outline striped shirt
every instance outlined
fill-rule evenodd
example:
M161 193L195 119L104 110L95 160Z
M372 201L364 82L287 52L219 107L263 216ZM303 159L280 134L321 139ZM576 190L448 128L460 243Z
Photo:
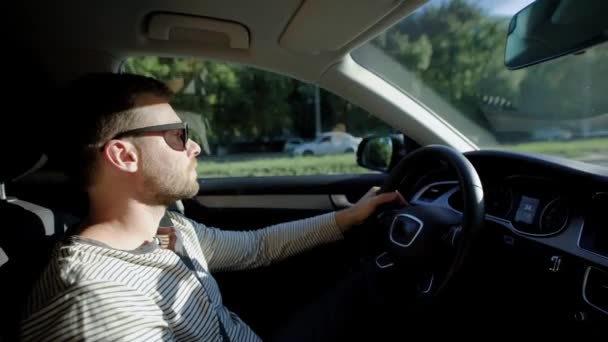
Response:
M169 216L181 241L181 253L160 247L155 243L147 243L132 251L117 250L98 242L73 235L55 248L52 259L36 285L29 299L21 333L24 341L102 340L123 341L149 341L153 340L174 341L256 341L260 339L243 321L223 305L219 287L209 272L250 269L270 264L318 245L340 239L342 234L335 221L335 212L306 219L284 223L253 231L235 232L208 227L171 212Z

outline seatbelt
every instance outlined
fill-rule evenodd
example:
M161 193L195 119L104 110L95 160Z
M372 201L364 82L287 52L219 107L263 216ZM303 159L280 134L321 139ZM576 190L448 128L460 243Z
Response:
M192 260L188 255L186 249L183 247L182 240L180 233L175 227L169 216L166 213L161 220L159 227L159 234L162 230L166 234L161 234L157 235L159 240L157 242L161 248L170 249L178 255L182 261L195 276L204 288L204 284L198 275L194 264ZM220 334L223 342L230 342L230 340L223 324L217 312L214 311L219 325Z

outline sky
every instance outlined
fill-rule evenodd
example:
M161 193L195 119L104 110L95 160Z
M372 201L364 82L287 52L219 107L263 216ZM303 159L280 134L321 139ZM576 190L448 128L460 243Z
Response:
M510 17L534 1L535 0L467 0L467 2L474 3L487 10L488 10L489 14L495 16L506 16ZM438 4L451 1L449 0L432 0L428 3L434 4Z
M511 16L528 5L534 1L532 0L470 0L473 2L478 3L480 6L489 10L490 14L494 15L507 16Z

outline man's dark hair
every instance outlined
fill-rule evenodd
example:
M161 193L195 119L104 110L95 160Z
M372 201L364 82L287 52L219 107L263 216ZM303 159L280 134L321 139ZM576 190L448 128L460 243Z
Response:
M63 95L62 108L73 128L63 136L69 145L63 150L74 151L73 158L68 167L73 180L82 186L88 186L101 148L105 142L120 132L132 128L137 115L133 111L137 98L142 95L147 94L156 96L170 100L172 93L165 84L152 78L130 74L102 73L91 73L77 79L69 84Z

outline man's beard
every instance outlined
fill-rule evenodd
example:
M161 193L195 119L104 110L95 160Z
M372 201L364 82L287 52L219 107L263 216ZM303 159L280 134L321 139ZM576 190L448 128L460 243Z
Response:
M171 165L159 165L152 156L151 158L142 158L142 170L144 178L144 201L151 205L163 205L168 206L176 201L194 196L198 193L199 187L198 181L192 175L192 171L196 166L196 160L193 160L186 170L179 170Z

